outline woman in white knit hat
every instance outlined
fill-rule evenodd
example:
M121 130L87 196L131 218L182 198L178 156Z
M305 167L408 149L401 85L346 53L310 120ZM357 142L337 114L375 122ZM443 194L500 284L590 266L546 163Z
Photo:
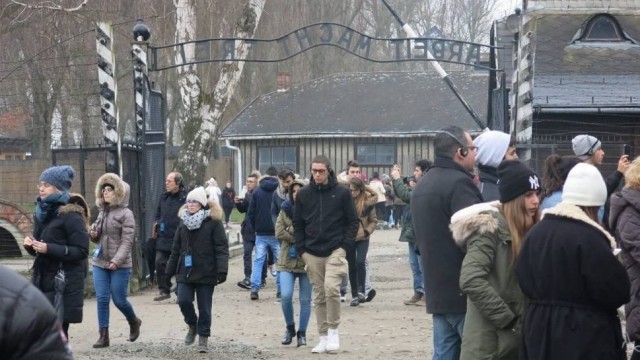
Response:
M520 359L626 359L620 322L617 316L617 308L628 302L630 284L626 271L614 255L615 240L597 221L597 211L605 202L607 195L606 185L599 171L592 165L580 162L570 171L564 185L561 203L547 210L540 222L533 227L526 238L516 265L516 273L520 287L528 300L524 318Z
M199 334L199 352L207 352L207 343L211 333L211 319L213 295L215 286L226 281L229 255L227 238L222 220L223 213L221 207L212 201L208 201L206 192L203 187L198 187L188 193L186 203L179 211L181 222L176 232L170 257L167 264L166 272L167 276L176 276L178 297L178 304L189 329L185 339L185 344L190 346L195 340L195 335ZM198 313L196 313L193 303L197 298Z

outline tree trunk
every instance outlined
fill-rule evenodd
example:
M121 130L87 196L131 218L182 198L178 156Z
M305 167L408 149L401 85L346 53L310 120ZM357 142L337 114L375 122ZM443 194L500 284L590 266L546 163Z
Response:
M219 79L211 94L204 93L195 69L187 69L180 80L183 109L188 116L182 117L185 121L182 132L183 141L174 167L176 171L180 171L188 183L203 183L208 164L223 115L239 83L244 67L244 62L230 62L222 66L219 75ZM259 23L266 0L251 0L243 10L236 24L233 37L240 38L252 38ZM235 46L236 58L246 58L249 48L244 42L238 41ZM188 25L181 26L179 21L176 29L187 29ZM185 47L185 58L188 58L189 50ZM180 3L188 0L179 0ZM177 54L176 60L180 59Z

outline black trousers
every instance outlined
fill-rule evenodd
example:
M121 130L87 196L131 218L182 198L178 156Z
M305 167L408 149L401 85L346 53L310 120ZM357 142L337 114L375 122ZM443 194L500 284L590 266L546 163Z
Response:
M229 223L230 215L233 209L233 207L224 207L223 210L224 210L225 218L225 224L227 224Z
M355 298L360 293L365 294L365 281L366 271L365 262L369 245L369 239L363 240L355 241L355 246L347 253L347 257L349 272L349 278L352 296Z
M165 274L167 265L171 252L170 251L156 250L156 266L158 287L161 292L169 294L172 286L171 278Z
M155 278L156 264L156 239L147 239L145 246L145 251L144 253L149 272L149 282L153 282Z
M212 300L215 287L214 285L203 284L177 283L178 300L178 304L183 315L185 323L191 326L196 326L198 335L204 337L209 337L211 334L211 328ZM197 315L193 304L195 298L197 301L198 311Z

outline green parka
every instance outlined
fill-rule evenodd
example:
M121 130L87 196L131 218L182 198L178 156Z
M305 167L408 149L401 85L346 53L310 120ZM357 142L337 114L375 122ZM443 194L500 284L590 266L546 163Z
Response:
M404 211L404 218L402 222L402 226L399 241L404 242L409 242L414 243L415 239L411 217L411 211ZM394 190L396 197L400 199L403 203L410 204L412 188L408 186L403 182L402 178L392 180Z
M515 273L510 233L505 218L499 210L499 202L477 204L459 211L452 217L451 229L456 243L466 251L462 265L459 283L461 291L466 294L468 298L460 359L478 360L487 359L518 359L521 323L524 311L524 297L519 287Z
M280 243L280 254L276 268L278 271L282 271L298 273L305 273L305 263L297 253L295 257L290 257L290 249L295 248L295 242L292 218L293 207L295 203L288 195L288 199L282 202L280 211L276 220L275 235ZM305 186L305 182L296 178L289 187L289 194L291 194L294 185L301 186Z

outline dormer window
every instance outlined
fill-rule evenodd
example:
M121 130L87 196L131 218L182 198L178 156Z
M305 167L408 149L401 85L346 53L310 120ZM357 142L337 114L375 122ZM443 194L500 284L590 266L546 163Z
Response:
M580 37L579 41L588 42L615 42L630 41L625 35L616 19L610 15L600 14L595 16L589 21L584 29L583 35Z

